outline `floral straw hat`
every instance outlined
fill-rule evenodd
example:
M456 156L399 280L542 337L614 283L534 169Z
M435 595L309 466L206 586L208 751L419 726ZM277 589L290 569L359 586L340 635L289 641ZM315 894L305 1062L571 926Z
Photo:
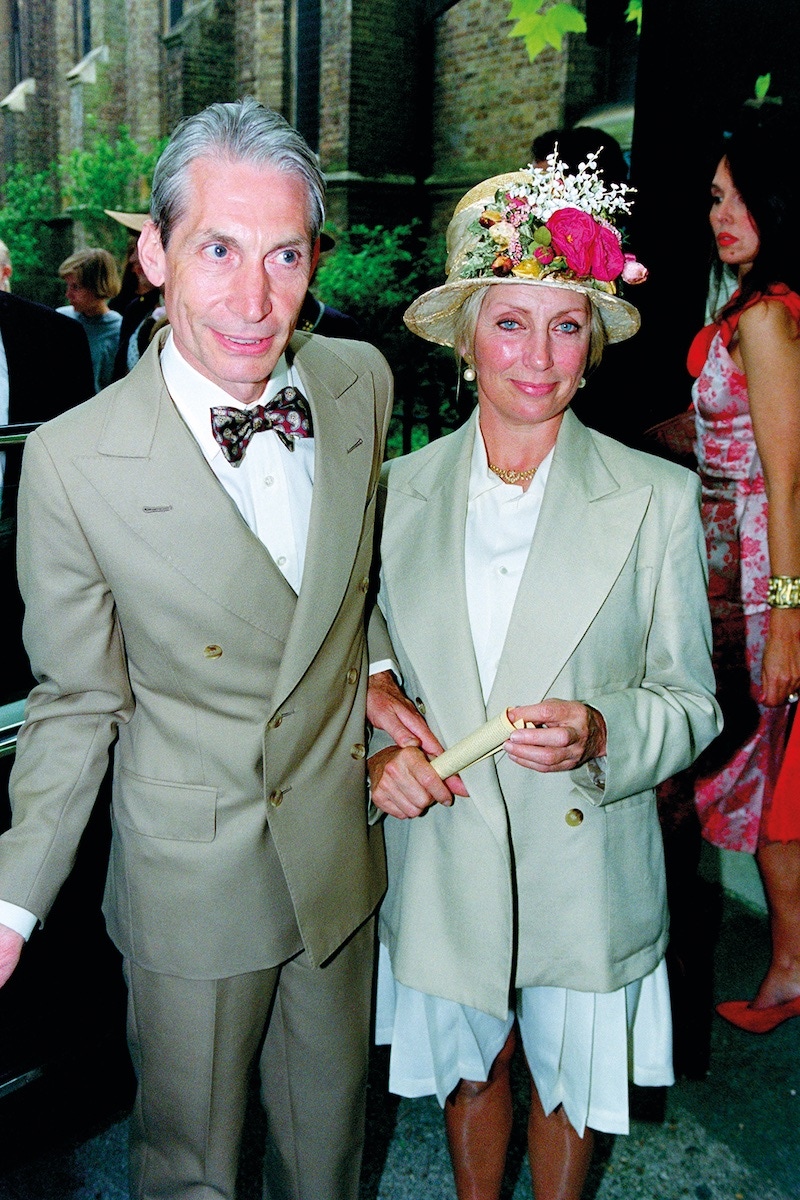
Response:
M617 282L638 283L645 281L648 270L622 249L622 237L614 222L615 214L630 214L631 202L625 197L634 190L622 184L605 185L595 162L597 154L590 154L575 174L569 174L566 165L557 160L557 147L544 168L533 167L490 178L472 188L459 202L447 231L447 283L417 297L403 316L409 330L430 341L453 346L456 315L467 298L475 292L499 281L569 288L587 295L604 325L609 342L619 342L635 335L640 323L638 310L617 294Z

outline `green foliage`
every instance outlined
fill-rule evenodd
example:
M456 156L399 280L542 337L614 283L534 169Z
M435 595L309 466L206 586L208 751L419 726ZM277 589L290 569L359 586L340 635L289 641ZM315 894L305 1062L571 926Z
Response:
M557 51L561 51L563 36L569 32L586 33L586 22L582 13L572 4L559 2L552 5L543 11L545 0L512 0L508 20L517 21L509 36L524 38L529 58L531 62L549 45Z
M58 258L60 243L53 219L58 210L55 173L51 170L35 172L24 165L13 165L7 169L0 216L0 238L8 247L13 267L13 290L36 297L40 290L41 280L48 277L53 256Z
M410 334L402 319L405 309L422 292L443 282L444 243L442 238L425 239L419 222L393 228L356 226L344 233L336 232L336 247L323 258L313 284L314 295L328 304L349 314L360 323L363 339L377 346L387 357L395 378L395 413L390 431L389 454L403 453L459 425L466 414L458 409L456 393L457 371L453 353ZM471 397L461 398L471 408Z
M626 10L625 18L627 22L635 22L637 27L637 35L641 35L642 15L642 6L643 0L629 0Z
M148 205L153 172L164 142L154 143L149 150L142 149L131 136L127 127L120 125L115 141L98 136L91 150L75 150L61 157L59 166L65 214L75 217L83 226L90 244L103 245L120 256L124 251L128 236L120 225L110 223L103 210L107 208L129 212L144 212Z
M771 73L767 73L758 77L755 84L755 99L762 102L767 96L771 82Z
M63 288L57 278L57 266L73 248L68 220L70 216L81 222L89 244L103 246L122 258L129 236L122 226L105 216L103 210L144 211L148 204L154 166L164 144L160 142L145 150L138 146L125 126L120 126L116 138L96 137L92 149L71 151L45 171L33 172L23 164L8 167L0 208L0 238L8 245L12 261L14 290L47 303L58 302Z

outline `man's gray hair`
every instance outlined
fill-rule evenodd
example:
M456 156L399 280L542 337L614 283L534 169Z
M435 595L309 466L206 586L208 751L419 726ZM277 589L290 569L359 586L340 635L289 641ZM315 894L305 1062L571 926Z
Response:
M324 220L325 183L315 156L299 133L291 127L281 115L249 96L237 102L213 104L179 123L159 159L154 173L150 209L151 218L159 228L162 245L166 248L174 225L184 215L187 205L187 174L192 161L201 157L244 162L255 167L272 167L298 178L305 184L308 197L309 232L312 243L316 241Z

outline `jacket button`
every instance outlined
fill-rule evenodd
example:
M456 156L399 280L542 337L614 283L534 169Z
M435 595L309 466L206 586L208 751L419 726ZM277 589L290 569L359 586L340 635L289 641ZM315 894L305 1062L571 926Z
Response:
M567 824L572 827L577 827L583 822L584 816L580 809L572 808L566 813L565 818Z
M426 716L426 705L420 697L415 698L415 704L420 714L420 715Z
M203 652L205 657L209 659L216 659L222 656L223 652L222 647L216 644L212 644L205 647Z
M279 789L274 789L269 796L269 802L275 809L281 805L283 798L283 792Z
M359 673L357 669L352 666L347 672L347 676L346 676L348 684L355 684L359 677Z
M364 594L368 593L369 587L369 578L365 576L361 581L359 585L359 590Z
M282 723L283 718L281 714L277 714L272 718L268 721L268 728L272 730L280 727Z
M351 749L351 756L355 759L363 759L366 753L365 744L354 744Z

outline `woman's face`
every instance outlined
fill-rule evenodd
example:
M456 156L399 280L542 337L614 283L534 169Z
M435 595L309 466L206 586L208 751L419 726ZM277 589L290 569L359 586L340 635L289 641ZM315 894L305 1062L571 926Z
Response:
M716 241L718 255L721 261L739 269L740 274L749 270L759 250L760 244L758 229L734 183L728 166L727 159L723 158L718 165L711 187L712 203L710 214L710 222Z
M505 425L536 425L560 418L577 390L585 369L590 342L590 303L584 295L563 288L504 283L488 287L477 319L474 340L474 353L481 412L490 412Z

